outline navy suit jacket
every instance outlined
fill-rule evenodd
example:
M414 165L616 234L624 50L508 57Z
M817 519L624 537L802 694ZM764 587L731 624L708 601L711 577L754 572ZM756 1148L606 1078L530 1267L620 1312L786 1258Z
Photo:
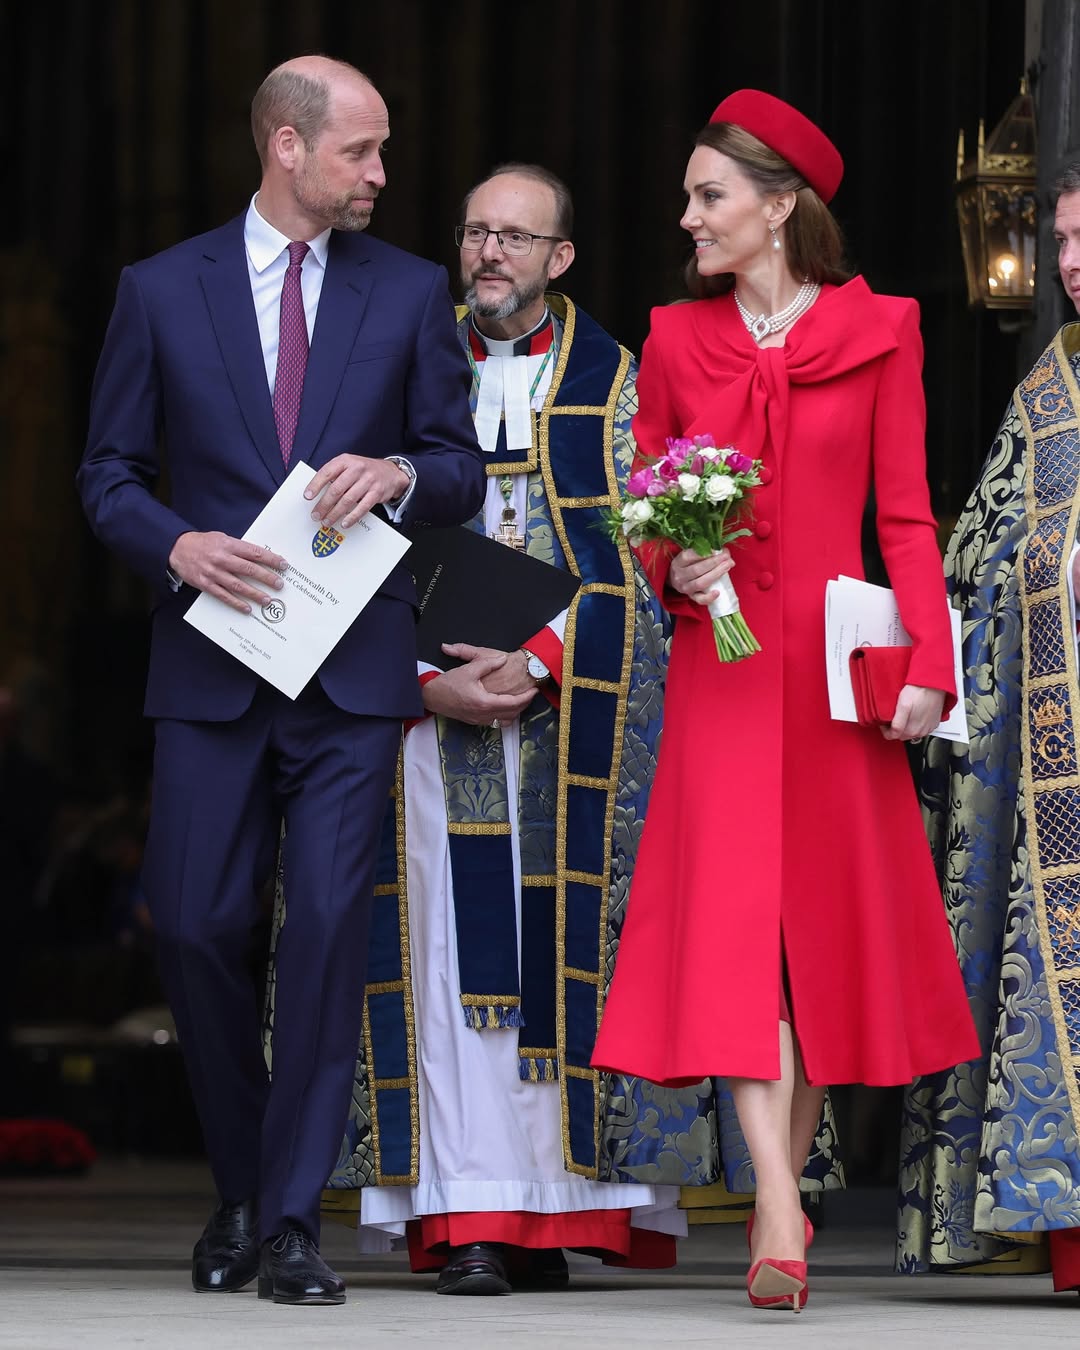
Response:
M222 721L240 717L251 702L259 677L182 620L197 593L187 586L173 594L167 584L168 559L178 535L191 529L242 536L285 477L249 279L242 217L123 270L94 383L88 443L77 477L83 504L96 535L150 581L161 595L154 609L145 713L153 717ZM468 404L469 369L460 348L445 270L362 233L332 232L291 458L318 468L339 454L404 455L415 465L416 481L402 524L454 525L472 517L483 504L484 474ZM415 589L406 565L398 565L326 660L318 676L332 702L352 713L408 717L422 713L416 676ZM167 469L167 501L157 492L163 459Z

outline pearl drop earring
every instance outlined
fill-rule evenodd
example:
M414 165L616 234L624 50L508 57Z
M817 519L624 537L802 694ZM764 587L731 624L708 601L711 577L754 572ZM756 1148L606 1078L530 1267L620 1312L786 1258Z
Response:
M770 226L769 229L772 236L772 247L775 251L779 251L781 248L781 242L776 232L775 228Z

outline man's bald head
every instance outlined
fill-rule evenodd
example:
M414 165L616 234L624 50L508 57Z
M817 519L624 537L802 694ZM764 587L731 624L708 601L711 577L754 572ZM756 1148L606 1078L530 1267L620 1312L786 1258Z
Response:
M361 86L372 87L367 75L347 63L323 56L311 55L292 59L278 66L267 75L253 98L251 114L252 133L263 168L268 164L270 139L283 126L293 126L309 150L313 147L329 116L332 95L335 89Z

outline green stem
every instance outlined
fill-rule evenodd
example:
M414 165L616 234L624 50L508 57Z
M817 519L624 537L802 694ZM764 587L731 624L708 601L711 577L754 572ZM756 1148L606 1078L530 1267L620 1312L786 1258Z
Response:
M728 663L742 660L761 650L760 646L740 612L736 610L734 614L721 617L713 620L713 631L718 658L721 662Z

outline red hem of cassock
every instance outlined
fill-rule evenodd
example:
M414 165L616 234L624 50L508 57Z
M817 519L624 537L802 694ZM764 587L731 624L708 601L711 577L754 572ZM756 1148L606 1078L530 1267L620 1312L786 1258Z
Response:
M480 1242L530 1249L561 1248L597 1257L608 1265L650 1269L672 1268L676 1261L676 1239L671 1235L631 1226L632 1210L622 1209L544 1214L520 1211L498 1212L469 1212L422 1216L407 1223L407 1238L411 1267L414 1272L436 1271L446 1265L450 1249Z
M1049 1247L1054 1290L1060 1292L1080 1289L1080 1229L1061 1229L1049 1231Z

